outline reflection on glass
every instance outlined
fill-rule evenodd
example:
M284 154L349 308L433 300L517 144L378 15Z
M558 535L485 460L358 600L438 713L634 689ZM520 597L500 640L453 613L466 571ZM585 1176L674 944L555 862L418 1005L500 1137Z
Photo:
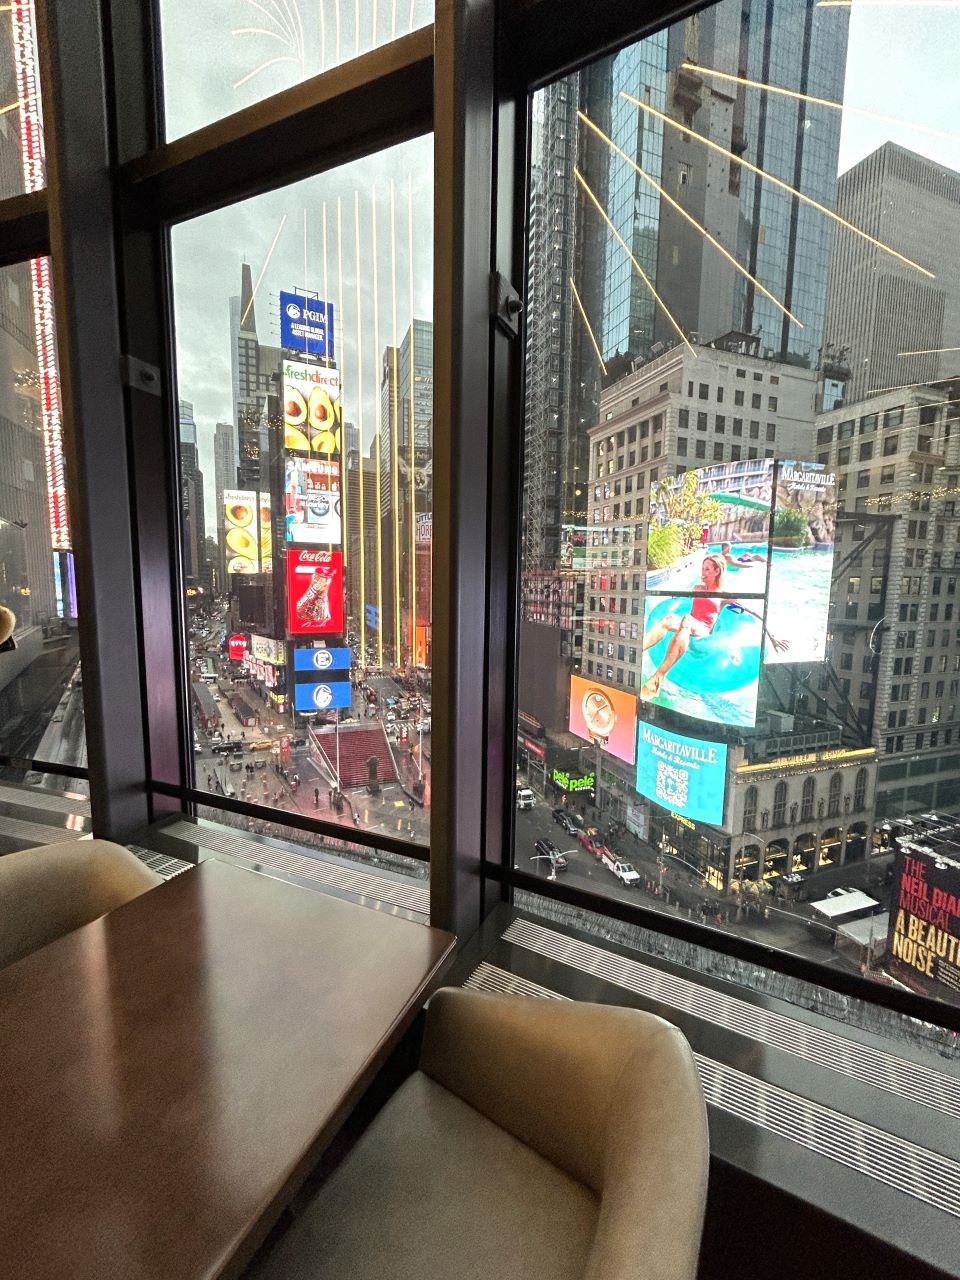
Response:
M31 0L11 0L0 6L0 199L36 191L45 186L45 168L34 6Z
M564 877L596 892L634 899L948 1000L960 1000L960 623L953 611L960 570L960 139L948 90L928 78L939 47L960 47L960 12L936 31L905 13L780 1L749 9L726 0L539 90L533 97L523 506L516 866L555 877L534 843L550 837L565 857ZM898 47L898 117L875 75L893 42Z
M226 0L202 14L177 0L160 0L167 139L172 140L401 37L434 21L434 0L288 0Z
M8 629L13 615L12 642L0 649L0 753L77 766L87 764L77 634L77 604L74 564L66 496L59 386L48 259L40 259L0 269L0 601Z
M214 793L423 844L429 839L432 489L432 147L428 137L180 226L173 232L186 608L190 640L191 702L197 784Z

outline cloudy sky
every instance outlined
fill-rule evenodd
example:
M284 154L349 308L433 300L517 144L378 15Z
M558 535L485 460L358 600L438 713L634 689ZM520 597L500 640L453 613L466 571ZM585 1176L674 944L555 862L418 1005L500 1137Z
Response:
M376 424L379 352L404 335L412 315L429 320L432 313L432 140L425 137L325 174L181 225L173 231L179 394L195 404L201 465L206 479L208 527L214 527L213 436L216 421L232 419L228 306L230 296L239 292L241 262L248 261L259 284L255 303L260 340L279 342L279 289L306 286L334 304L346 419L362 423L364 449L369 446ZM168 137L179 136L432 19L432 0L207 0L200 23L192 0L161 0ZM943 132L960 131L960 78L943 74L960 52L960 9L856 5L851 15L844 104ZM849 113L844 114L839 167L842 173L889 138L960 171L960 144L955 139Z

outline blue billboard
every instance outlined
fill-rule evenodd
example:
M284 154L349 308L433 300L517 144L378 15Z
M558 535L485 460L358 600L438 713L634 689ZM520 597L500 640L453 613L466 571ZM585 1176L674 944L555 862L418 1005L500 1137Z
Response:
M309 354L333 358L335 354L334 347L334 305L296 292L280 291L281 347Z
M349 708L351 704L352 685L348 679L336 682L300 683L295 684L295 709L302 712L312 712L340 708Z
M636 787L638 793L681 817L718 826L723 824L726 776L727 748L725 744L686 737L640 721L638 725Z
M294 670L298 672L303 671L340 671L349 670L351 665L351 650L345 647L333 648L318 648L302 647L294 650Z

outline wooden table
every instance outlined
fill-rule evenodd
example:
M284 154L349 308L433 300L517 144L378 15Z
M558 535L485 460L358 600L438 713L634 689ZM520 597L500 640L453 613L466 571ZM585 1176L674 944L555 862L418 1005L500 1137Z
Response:
M181 1280L238 1275L453 959L451 935L232 866L208 861L0 972L0 1275L18 1280Z

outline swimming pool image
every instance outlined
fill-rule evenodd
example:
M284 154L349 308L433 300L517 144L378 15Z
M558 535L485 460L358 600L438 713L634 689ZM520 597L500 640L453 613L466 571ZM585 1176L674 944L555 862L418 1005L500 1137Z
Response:
M720 608L711 635L690 638L688 649L662 676L659 687L653 695L642 699L690 717L741 727L755 725L762 643L762 622L731 602L715 598ZM670 612L682 616L690 612L696 597L664 597L648 596L644 604L644 634L645 638ZM643 654L642 680L645 687L666 658L674 634L672 629ZM763 600L750 603L748 607L762 611Z
M771 663L823 662L824 658L834 558L832 546L797 549L774 548L771 566L767 618L767 628L770 633L789 640L789 648L778 652L767 638L765 645L764 662Z
M724 585L720 595L763 595L766 590L767 568L767 545L764 541L755 543L738 543L732 545L730 554L736 560L738 556L763 555L763 561L752 560L744 564L726 564ZM697 549L670 567L662 570L647 570L647 592L667 593L673 591L692 591L701 584L703 557L708 554L722 556L721 543L709 543Z

